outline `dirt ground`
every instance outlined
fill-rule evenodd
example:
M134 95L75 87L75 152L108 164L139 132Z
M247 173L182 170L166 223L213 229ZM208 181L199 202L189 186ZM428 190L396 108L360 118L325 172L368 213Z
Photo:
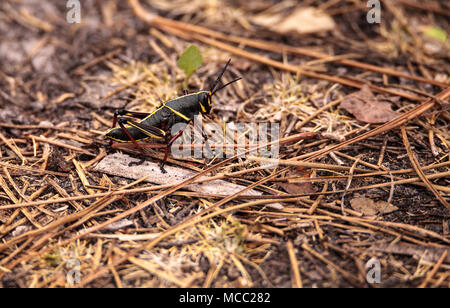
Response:
M156 0L141 1L81 0L80 23L68 23L68 17L76 17L68 1L2 0L0 8L0 287L265 287L450 287L449 178L450 17L450 5L440 1L417 2L413 0L384 1L378 13L361 0L256 1ZM219 158L176 158L169 154L168 166L175 174L160 175L158 168L147 174L144 165L128 165L126 160L143 157L131 144L110 144L104 135L112 127L114 111L121 108L150 113L166 101L182 95L184 73L177 65L177 59L192 43L199 48L204 62L189 80L189 92L208 90L229 58L233 59L221 82L244 77L214 95L212 112L204 121L224 128L230 123L279 123L279 164L274 170L262 167L261 158L247 156L226 160ZM145 143L148 164L160 162L164 152L150 141ZM193 190L190 185L199 175L221 181L210 190L199 184ZM181 169L193 175L180 184L171 180ZM126 171L115 167L115 155L125 156ZM370 23L367 16L380 13L380 21ZM239 190L227 192L228 183Z

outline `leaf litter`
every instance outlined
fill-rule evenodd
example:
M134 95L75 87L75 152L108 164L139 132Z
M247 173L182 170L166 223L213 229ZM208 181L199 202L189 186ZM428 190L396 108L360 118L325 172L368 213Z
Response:
M382 200L376 201L368 198L362 197L354 198L350 201L351 206L354 210L359 212L366 216L370 216L380 214L386 214L391 213L399 209L397 207Z
M389 102L378 100L367 85L364 85L361 90L354 93L344 98L340 105L340 107L344 109L356 117L355 118L359 120L366 123L375 124L385 123L392 120L398 116L398 113L392 110L392 104Z

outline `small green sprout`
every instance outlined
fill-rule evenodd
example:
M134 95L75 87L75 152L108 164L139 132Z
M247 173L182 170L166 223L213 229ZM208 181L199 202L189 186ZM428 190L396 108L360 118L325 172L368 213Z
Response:
M191 76L202 63L202 57L199 50L197 46L193 45L191 45L184 51L180 57L177 62L178 67L182 69L186 74L186 77L183 83L183 89L187 91L188 85L188 81Z
M429 27L428 27L424 30L424 34L427 36L445 43L447 39L447 35L446 31L438 27L435 27L431 26Z

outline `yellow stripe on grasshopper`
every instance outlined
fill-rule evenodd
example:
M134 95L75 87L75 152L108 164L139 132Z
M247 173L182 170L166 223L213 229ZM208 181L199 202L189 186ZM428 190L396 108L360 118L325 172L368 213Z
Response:
M202 105L203 104L199 101L200 106L203 113L206 113L206 108Z
M158 136L151 133L137 126L132 124L133 123L128 123L128 125L137 129L146 135L152 138L159 139L164 139L164 137ZM164 136L166 133L166 132L160 129L161 132ZM134 140L137 141L139 140ZM141 138L140 140L142 140Z
M132 140L128 140L118 139L111 137L107 137L110 139L117 142L122 143L132 143ZM135 139L136 142L143 141L147 140L148 139L152 137L143 137L145 138Z
M163 106L167 107L170 110L175 114L187 121L190 121L191 119L181 113L166 105Z

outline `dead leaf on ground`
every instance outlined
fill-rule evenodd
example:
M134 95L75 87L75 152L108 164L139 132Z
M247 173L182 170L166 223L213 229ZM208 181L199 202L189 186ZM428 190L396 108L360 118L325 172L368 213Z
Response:
M291 183L287 182L289 183L281 183L278 185L288 193L293 194L303 194L314 193L317 191L314 186L310 183ZM296 171L291 171L286 174L287 177L294 177L294 176L302 178L309 178L310 176L310 172L295 170Z
M348 96L341 102L340 107L344 109L356 117L360 121L372 124L378 124L387 122L397 117L398 113L392 110L391 103L385 101L381 101L376 98L368 86L364 85L361 90L352 94Z
M20 235L25 233L29 231L31 229L27 226L25 226L21 225L23 226L19 226L15 228L11 235L14 237L20 236Z
M380 213L385 214L393 212L399 209L392 204L388 204L384 201L381 200L376 202L371 199L363 197L358 197L351 200L350 203L351 207L356 211L361 213L366 216L371 216L376 215Z
M267 28L272 31L284 34L292 31L301 34L314 33L333 30L336 26L334 20L324 12L313 7L302 7L293 11L290 15L286 16L283 14L275 14L267 15L263 14L255 16L251 19L253 23Z
M118 221L117 221L106 226L105 229L110 231L114 231L132 226L133 225L134 225L133 221L127 219L123 219Z

